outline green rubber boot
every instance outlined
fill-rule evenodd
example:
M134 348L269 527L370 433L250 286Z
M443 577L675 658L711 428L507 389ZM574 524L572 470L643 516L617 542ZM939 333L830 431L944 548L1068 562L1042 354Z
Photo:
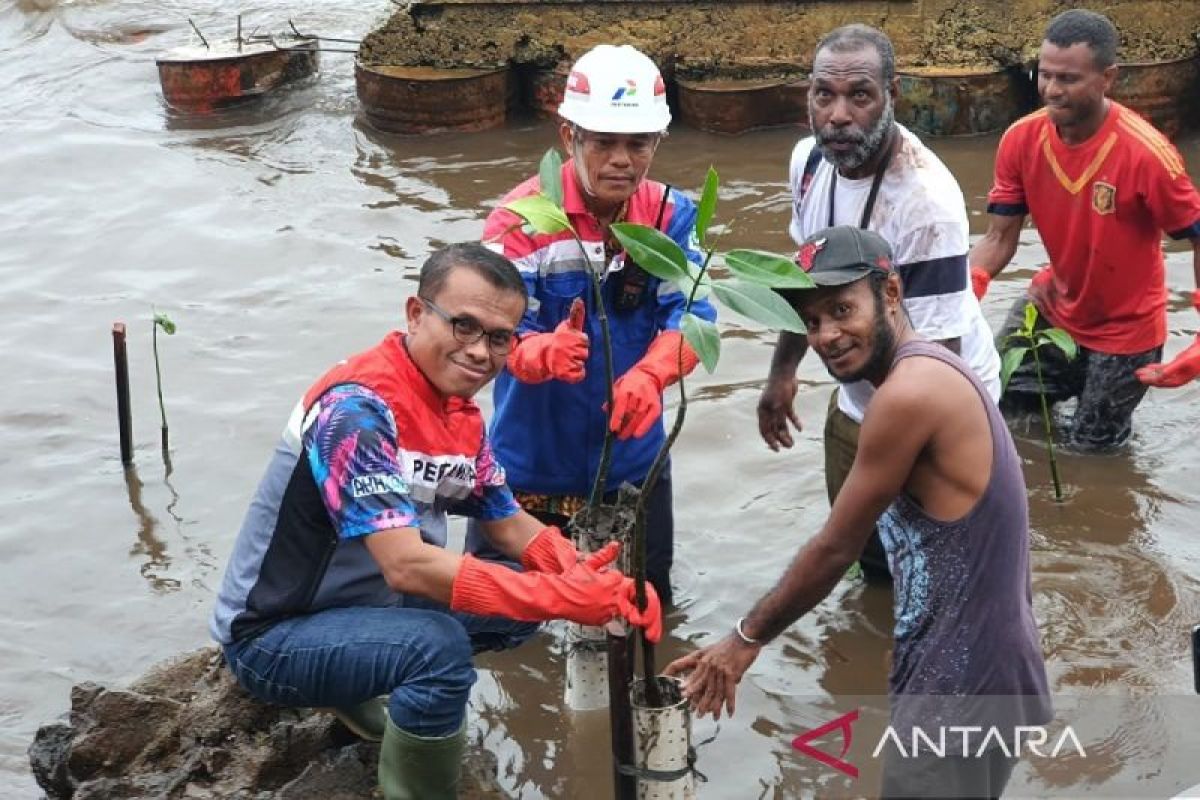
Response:
M386 720L385 731L379 757L378 779L385 800L455 800L457 796L466 737L466 721L457 732L445 737L422 737L400 730L388 716Z
M388 695L378 697L373 697L355 706L330 709L343 725L356 735L365 740L379 743L383 739L387 717L387 707Z

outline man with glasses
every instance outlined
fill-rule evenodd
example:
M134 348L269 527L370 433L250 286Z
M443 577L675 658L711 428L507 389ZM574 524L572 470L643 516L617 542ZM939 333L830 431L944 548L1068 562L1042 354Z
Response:
M492 440L522 506L545 521L560 525L584 505L597 475L605 433L610 427L616 438L605 486L608 501L622 483L642 484L665 435L661 421L663 391L699 362L678 331L686 299L678 287L649 275L622 252L609 230L614 222L633 222L654 226L676 241L694 262L701 263L694 241L695 204L679 191L646 177L670 120L663 80L652 60L631 46L599 45L582 56L572 67L559 110L561 141L570 158L562 168L563 206L584 250L569 232L552 235L527 234L514 214L499 208L487 218L483 240L515 262L533 301L518 328L520 338L496 384ZM647 509L647 575L665 605L671 604L670 570L673 558L673 513L669 473L665 473L651 491ZM587 269L598 271L611 333L615 379L611 416L605 407L606 373L601 338L596 305ZM505 196L504 203L540 192L540 181L534 176ZM486 548L474 525L468 532L468 551L482 553ZM691 311L707 319L716 319L708 301L698 301Z
M407 332L392 332L380 344L335 366L311 387L294 410L246 516L226 570L210 626L238 683L259 700L287 706L330 707L359 735L382 741L378 775L385 800L455 798L465 737L465 707L475 676L472 653L514 647L532 635L537 621L560 618L599 626L618 614L645 628L652 641L661 636L661 615L654 595L643 613L635 607L633 581L606 567L616 555L615 544L584 561L557 529L545 527L517 505L486 437L480 412L471 398L498 373L513 347L515 329L527 307L524 283L512 263L478 244L467 244L436 251L422 266L417 295L406 300ZM522 565L524 572L446 551L446 513L467 514L495 547Z

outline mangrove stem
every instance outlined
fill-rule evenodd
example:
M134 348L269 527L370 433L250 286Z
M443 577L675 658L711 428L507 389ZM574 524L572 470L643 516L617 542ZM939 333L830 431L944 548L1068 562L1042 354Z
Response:
M1053 429L1043 381L1043 375L1037 345L1034 341L1032 348L1039 387L1039 394L1042 414L1046 435L1046 443L1056 502L1062 502L1062 493L1054 449Z

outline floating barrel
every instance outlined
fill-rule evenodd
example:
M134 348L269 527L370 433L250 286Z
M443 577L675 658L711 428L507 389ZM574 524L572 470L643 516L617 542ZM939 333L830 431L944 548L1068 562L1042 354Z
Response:
M360 63L355 68L357 93L370 126L382 131L407 134L426 134L447 131L479 131L503 125L515 97L515 85L507 66L488 69L456 68L450 69L403 66L365 66Z
M1143 116L1166 135L1173 137L1183 128L1195 123L1194 108L1197 101L1197 91L1200 87L1200 63L1194 55L1180 59L1152 62L1121 63L1110 96Z
M1029 78L1020 68L968 67L964 68L916 67L898 71L900 88L896 103L896 117L903 124L915 130L932 135L966 135L988 133L1002 130L1029 110L1033 104Z
M704 131L727 134L739 134L751 130L790 125L808 125L807 107L808 81L798 76L793 78L721 79L676 80L680 115L685 123Z
M283 85L307 78L315 74L319 66L319 56L314 39L304 39L283 45L256 43L237 45L228 44L214 48L184 47L166 53L156 59L164 99L174 109L191 112L204 112L260 97Z

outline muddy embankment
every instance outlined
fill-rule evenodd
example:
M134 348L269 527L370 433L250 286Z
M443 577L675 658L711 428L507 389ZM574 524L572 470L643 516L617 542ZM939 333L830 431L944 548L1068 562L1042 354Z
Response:
M819 35L843 23L862 22L883 28L895 42L899 66L1009 66L1033 59L1047 21L1056 13L1079 4L1049 0L973 0L850 0L846 2L620 2L458 2L444 0L408 4L365 38L359 54L363 64L449 67L527 64L548 67L568 62L598 43L632 43L679 76L765 77L806 68ZM1121 61L1134 62L1179 58L1196 52L1195 32L1200 28L1200 3L1169 0L1099 0L1086 5L1111 17L1122 35Z
M216 648L205 648L155 667L127 689L110 689L91 683L77 685L71 690L70 709L63 720L42 726L29 749L30 765L39 784L51 800L108 800L155 797L164 800L366 800L376 798L378 745L360 741L328 713L267 706L249 697L236 685ZM468 747L460 796L464 800L496 800L507 796L497 787L495 757L480 748Z

